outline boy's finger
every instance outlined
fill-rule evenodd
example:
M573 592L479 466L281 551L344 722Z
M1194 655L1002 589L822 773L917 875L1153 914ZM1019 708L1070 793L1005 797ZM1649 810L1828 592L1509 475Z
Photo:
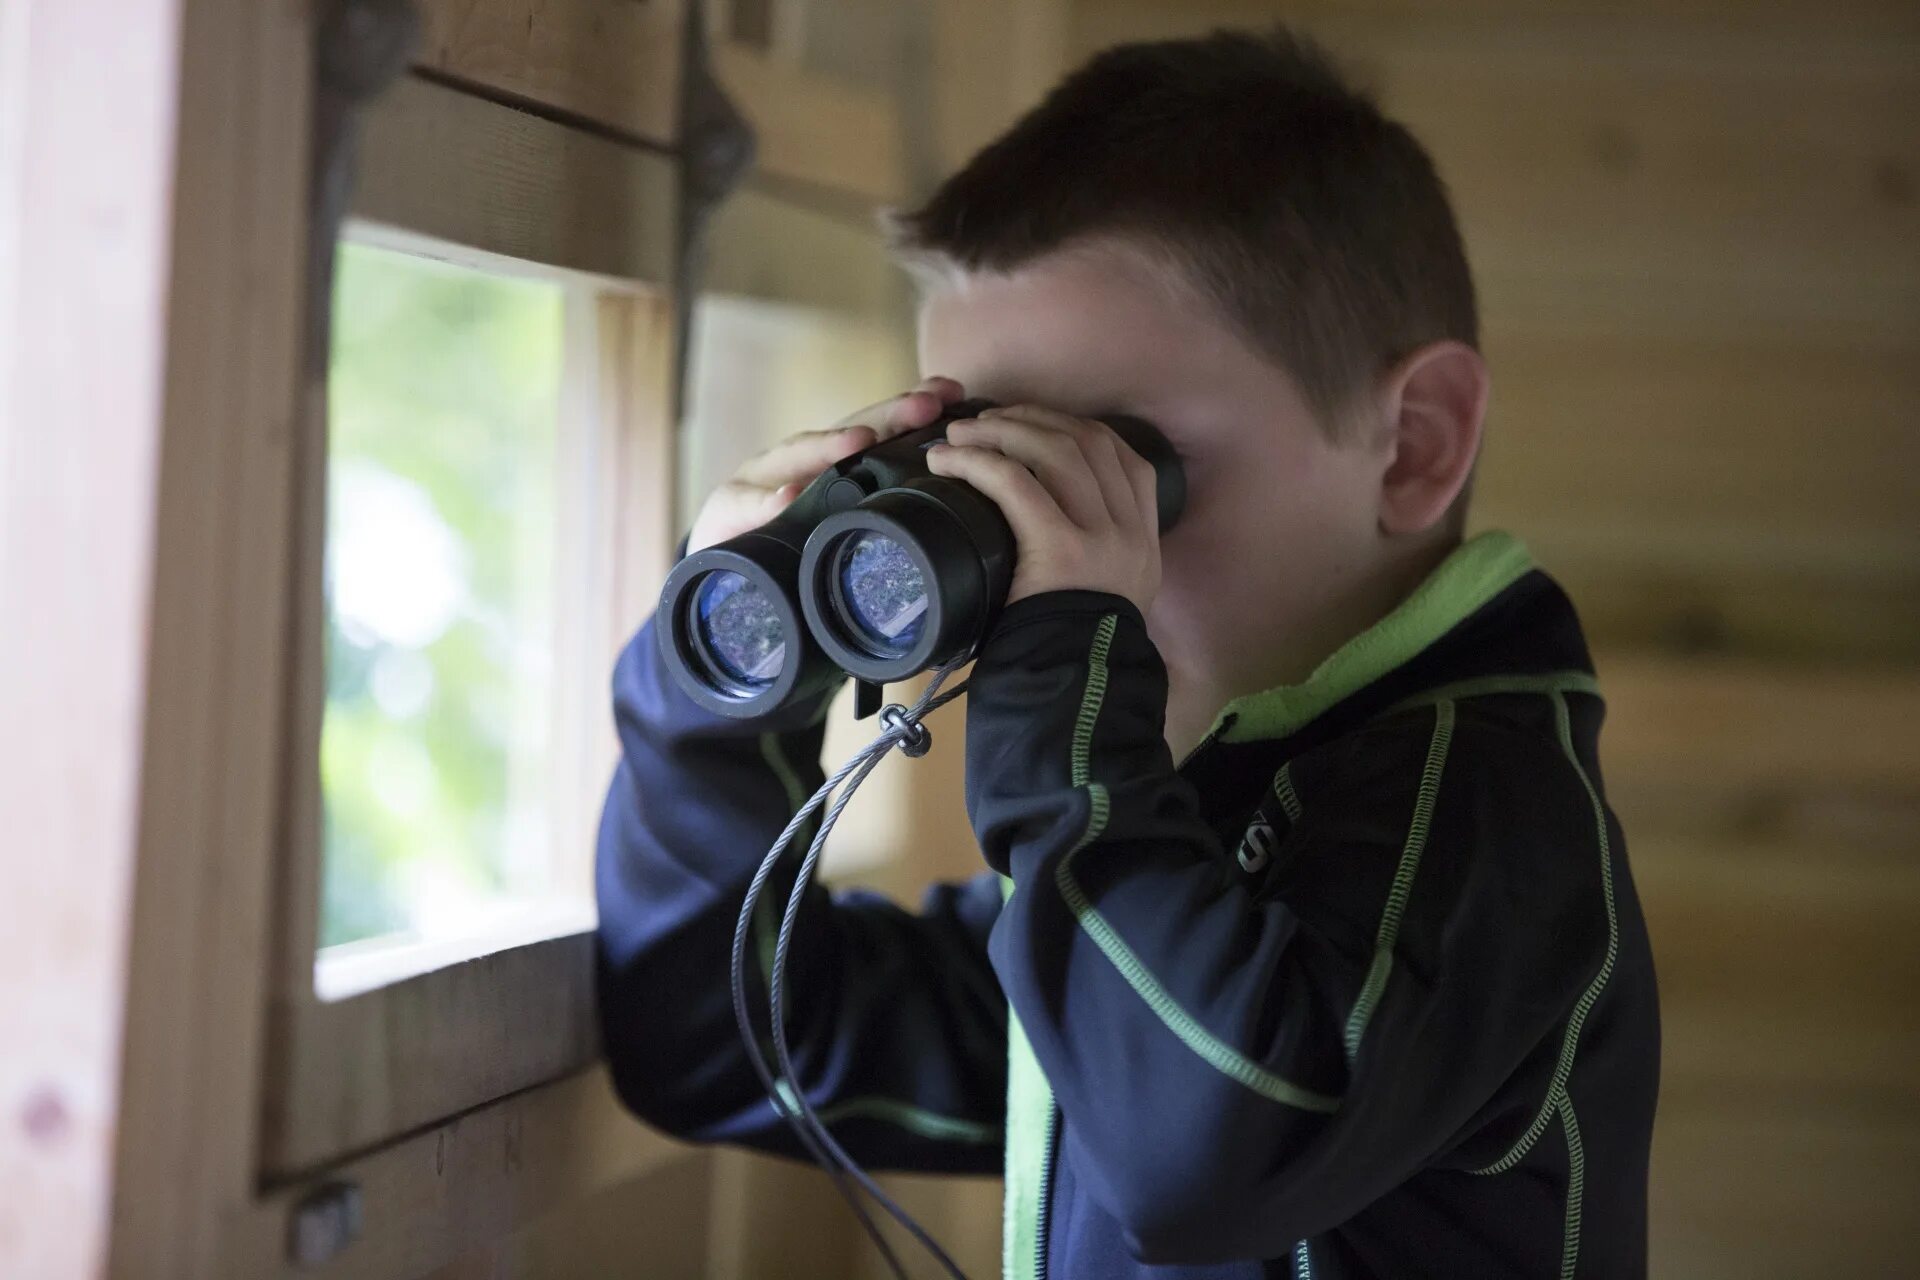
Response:
M876 443L876 431L863 423L792 436L749 460L738 472L737 478L748 483L771 489L799 480L809 479L837 461Z
M1079 443L1066 433L1010 416L1001 415L957 422L948 427L947 437L954 445L991 448L1025 466L1045 487L1066 517L1082 528L1099 529L1113 520L1099 483Z
M945 404L951 404L965 398L965 392L961 383L953 378L940 375L934 375L924 378L914 389L934 394Z
M1136 496L1120 457L1124 442L1104 423L1067 414L1036 405L1015 405L1004 409L988 410L981 415L983 419L997 421L1009 419L1033 424L1038 429L1054 433L1072 442L1084 459L1084 464L1095 483L1101 505L1100 515L1105 521L1131 528L1136 524Z
M925 379L911 391L885 404L877 431L881 440L928 425L939 417L947 405L956 402L965 396L961 385L953 379L935 376Z
M1060 533L1070 522L1051 494L1025 465L995 450L954 444L938 444L929 449L925 458L932 473L966 482L994 502L1000 509L1020 545L1029 548Z

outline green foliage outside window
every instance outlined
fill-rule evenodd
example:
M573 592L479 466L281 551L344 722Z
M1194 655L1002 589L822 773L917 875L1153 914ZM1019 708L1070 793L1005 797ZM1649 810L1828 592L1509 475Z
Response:
M434 934L512 888L515 867L546 835L538 790L515 784L527 761L544 757L551 687L556 421L562 362L563 292L554 284L494 276L349 242L342 246L335 289L329 420L327 575L327 694L321 757L325 820L320 944L324 946L393 933Z

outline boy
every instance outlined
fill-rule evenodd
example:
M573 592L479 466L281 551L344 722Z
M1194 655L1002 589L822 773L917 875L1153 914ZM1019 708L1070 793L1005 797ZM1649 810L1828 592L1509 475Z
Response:
M978 653L967 704L967 801L988 871L933 891L917 916L868 895L813 893L792 948L791 1019L801 1085L850 1153L873 1168L1006 1172L1009 1277L1619 1277L1645 1274L1645 1172L1656 1088L1658 1027L1652 963L1619 832L1598 791L1599 698L1573 608L1510 537L1459 535L1487 394L1471 282L1444 190L1416 141L1344 86L1315 49L1280 32L1123 47L1101 54L896 226L902 250L923 279L921 366L946 374L831 431L797 438L748 464L695 522L696 548L763 522L822 466L970 394L1007 407L954 427L929 464L999 502L1019 542L1011 602ZM645 630L622 658L615 688L625 760L608 799L599 860L603 1021L615 1081L636 1113L676 1134L794 1151L739 1048L722 973L744 883L796 804L819 782L820 706L746 727L701 713L671 685ZM1111 410L1155 421L1186 461L1189 507L1165 540L1156 538L1149 469L1092 418Z

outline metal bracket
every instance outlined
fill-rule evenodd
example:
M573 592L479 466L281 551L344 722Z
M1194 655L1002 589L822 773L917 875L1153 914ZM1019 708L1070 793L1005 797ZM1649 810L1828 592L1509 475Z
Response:
M307 377L324 378L330 343L333 265L339 233L350 203L362 108L405 70L420 39L421 22L413 0L330 0L321 7L315 39L315 96L311 145L307 349Z
M290 1213L287 1245L289 1260L302 1267L318 1266L335 1258L360 1235L363 1220L362 1199L359 1186L353 1182L337 1181L322 1185L294 1205Z

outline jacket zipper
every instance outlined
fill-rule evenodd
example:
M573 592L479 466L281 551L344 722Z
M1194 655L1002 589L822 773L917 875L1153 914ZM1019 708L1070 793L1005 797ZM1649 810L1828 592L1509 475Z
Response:
M1050 1104L1044 1132L1043 1154L1037 1186L1037 1199L1035 1233L1035 1265L1033 1273L1037 1280L1046 1280L1048 1266L1049 1234L1052 1168L1054 1163L1059 1111L1057 1104Z
M1186 753L1176 766L1176 772L1184 772L1188 765L1233 727L1239 717L1235 714L1229 713L1221 718L1210 730L1204 738Z

